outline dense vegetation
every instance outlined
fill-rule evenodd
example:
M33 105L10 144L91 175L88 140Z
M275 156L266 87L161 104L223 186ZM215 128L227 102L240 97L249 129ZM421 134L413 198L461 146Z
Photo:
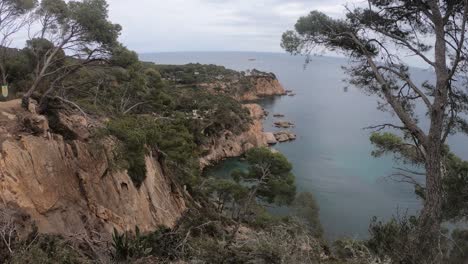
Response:
M177 85L179 87L190 87L202 89L208 89L219 95L227 95L233 97L239 97L246 92L252 91L258 77L267 78L277 78L273 73L262 72L255 69L251 70L238 72L233 70L227 69L223 66L211 65L204 65L197 63L193 64L181 65L157 65L157 68L164 80Z
M117 41L121 28L108 20L106 0L65 1L61 0L5 0L0 3L0 67L2 85L8 85L10 92L9 99L22 98L24 108L35 99L39 113L52 118L56 111L67 109L98 121L92 143L99 147L109 138L113 143L115 169L126 169L136 187L140 187L147 174L145 160L150 154L158 157L179 185L184 185L190 195L186 197L190 208L174 228L162 228L143 235L136 226L134 232L120 233L115 230L110 246L100 244L99 249L85 238L74 240L38 234L34 229L28 237L20 237L14 224L15 214L7 210L0 210L0 260L7 263L97 263L106 261L128 263L167 263L181 261L192 263L349 263L421 263L426 258L445 263L460 263L467 259L468 237L467 231L438 229L437 257L427 246L433 239L421 240L421 228L428 225L422 217L402 216L385 223L372 219L369 240L359 241L350 239L338 240L330 246L323 240L318 207L311 193L297 193L291 165L284 156L265 148L252 149L245 154L246 170L234 172L228 179L208 178L200 174L198 158L203 154L203 147L226 130L238 134L245 130L251 121L250 115L235 98L250 89L258 76L274 78L273 74L256 71L238 72L214 65L191 64L182 66L162 65L139 61L137 54ZM441 142L429 144L416 124L409 122L414 116L412 100L424 98L429 95L418 93L407 75L407 67L397 67L392 64L389 71L402 78L406 85L399 89L393 79L384 85L376 85L375 75L368 68L380 50L368 40L366 45L359 45L364 38L349 38L349 32L356 34L364 28L371 28L381 34L395 34L408 47L412 33L398 27L395 18L409 10L405 21L415 21L414 13L421 14L430 9L425 4L386 9L390 5L401 1L369 1L385 11L386 18L369 10L357 10L345 20L334 20L316 11L298 21L296 31L284 34L283 46L293 54L308 50L310 41L349 52L362 63L351 70L353 83L385 99L402 119L404 126L384 125L377 128L394 127L403 129L403 137L389 133L374 133L370 139L376 148L372 155L377 157L389 153L395 154L398 161L420 168L428 168L427 150L444 166L444 176L435 195L426 190L430 187L410 177L405 179L415 185L415 191L424 201L433 201L435 197L443 197L436 209L441 221L467 219L468 163L459 159ZM466 110L464 94L450 89L450 112L443 123L446 135L467 127L457 114ZM10 38L28 23L36 23L38 32L32 32L23 49L7 48ZM284 216L272 215L268 209L273 206L288 206L291 210ZM460 15L462 5L442 0L456 14ZM425 34L432 32L422 21L415 28ZM408 87L414 90L396 95L390 94ZM442 115L437 109L430 112L432 117ZM438 172L430 174L433 179L440 179ZM430 47L418 46L422 51ZM455 28L454 35L462 31Z

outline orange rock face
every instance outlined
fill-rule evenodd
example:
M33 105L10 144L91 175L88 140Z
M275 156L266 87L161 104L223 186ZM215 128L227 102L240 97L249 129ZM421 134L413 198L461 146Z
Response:
M207 154L200 158L200 164L201 168L204 168L226 158L240 156L248 150L255 147L264 147L268 146L266 137L263 130L262 120L264 116L264 111L259 104L245 104L244 107L248 109L253 120L253 121L248 130L245 131L238 135L234 135L231 131L223 131L223 135L213 140L210 145L205 147Z
M110 156L112 140L102 148L81 140L65 140L61 135L48 133L48 136L7 131L1 131L2 135L0 143L0 198L3 202L1 206L13 206L28 214L42 233L48 233L69 235L78 234L91 234L92 232L109 233L115 228L120 231L134 229L136 225L143 231L151 231L162 225L173 226L186 209L181 189L165 174L157 156L151 154L146 157L147 176L141 187L136 189L126 171L117 169L112 164ZM26 111L21 112L20 107L7 107L0 102L0 110L5 113L0 118L2 126L10 122L17 122L6 117L10 115L26 115ZM87 122L72 117L80 133L84 133L86 127L79 127Z
M253 89L246 92L241 95L239 99L243 101L247 101L256 100L263 97L270 96L281 95L285 95L286 93L285 89L281 84L278 79L270 77L252 77L255 78L251 81L254 82Z

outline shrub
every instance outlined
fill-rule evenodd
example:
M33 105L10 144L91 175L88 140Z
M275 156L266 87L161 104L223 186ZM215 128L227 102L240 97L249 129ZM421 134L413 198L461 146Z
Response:
M84 264L93 263L86 257L85 257L69 244L59 237L39 235L36 240L31 243L25 245L20 249L18 250L12 255L11 264L22 264L26 263L31 264Z
M146 178L146 169L145 156L149 150L153 149L162 153L171 167L177 167L182 183L193 183L198 173L197 164L195 160L197 153L196 146L193 141L193 138L182 122L177 120L169 121L156 120L150 117L144 116L126 116L110 121L107 125L107 130L109 134L116 137L123 145L123 152L122 159L125 161L128 172L134 183L138 188Z
M112 259L119 261L124 261L144 257L150 254L152 249L149 245L146 237L141 235L139 228L135 226L135 235L127 232L120 234L115 228L112 237Z

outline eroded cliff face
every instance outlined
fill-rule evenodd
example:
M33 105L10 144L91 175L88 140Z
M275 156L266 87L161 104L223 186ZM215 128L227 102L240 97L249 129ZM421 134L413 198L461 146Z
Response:
M216 163L226 158L240 156L250 149L256 147L265 147L268 145L266 136L263 130L262 120L263 120L265 113L261 106L257 104L244 104L243 106L249 110L253 121L248 130L245 131L238 135L233 134L231 131L224 131L220 137L212 139L209 145L202 147L207 154L200 158L200 166L203 168Z
M241 81L240 80L232 81L219 80L208 83L199 84L199 86L214 94L221 93L232 97L239 101L252 101L260 99L263 97L271 96L286 95L286 91L282 85L276 77L276 76L267 74L269 75L257 76L250 76Z
M181 190L164 171L156 153L152 153L146 157L147 176L141 187L137 189L125 171L113 168L110 156L111 143L102 148L93 143L86 141L86 130L79 122L74 122L73 126L79 126L77 139L66 139L61 135L48 132L48 122L44 117L29 113L21 109L19 100L0 104L0 198L3 206L18 208L29 215L42 233L66 234L89 234L93 232L111 232L114 227L120 231L134 229L136 225L143 231L151 231L162 225L172 227L186 209ZM30 121L28 127L23 126L26 119ZM75 116L71 116L72 121L80 119Z
M200 158L200 166L202 169L208 166L215 164L220 161L227 158L240 156L253 147L268 147L268 135L264 132L262 123L265 113L261 106L257 104L243 104L250 112L253 122L247 130L238 135L233 134L231 131L223 131L221 136L212 140L210 144L202 147L207 154ZM248 79L250 89L241 88L236 90L235 94L230 94L231 96L240 101L251 101L261 99L259 98L270 96L285 95L286 91L274 74L266 74L261 76L250 76ZM214 93L224 91L229 94L227 91L237 85L243 85L238 83L234 85L220 82L207 84L203 87Z
M252 88L244 92L239 96L239 100L244 101L250 101L259 99L263 97L270 96L281 95L285 95L286 91L277 78L273 76L264 76L260 77L251 77L251 82L253 83Z

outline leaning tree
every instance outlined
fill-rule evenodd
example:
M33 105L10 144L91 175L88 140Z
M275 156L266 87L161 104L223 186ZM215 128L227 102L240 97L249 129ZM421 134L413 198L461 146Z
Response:
M0 3L0 74L2 85L8 85L8 81L7 62L10 58L13 52L13 50L9 48L11 43L12 43L14 34L18 33L28 22L30 12L36 5L36 0L2 0Z
M82 67L109 58L113 50L118 44L117 39L121 29L120 25L111 23L108 19L108 6L105 0L89 0L75 1L53 0L42 0L39 6L35 11L35 17L30 30L38 28L37 32L29 34L31 38L27 41L26 50L30 56L35 68L31 85L23 97L23 106L27 107L31 95L36 91L44 81L48 80L48 87L42 94L40 108L43 111L47 104L47 98L55 91L62 81Z
M352 58L353 63L347 69L351 83L378 97L382 107L393 112L401 122L397 124L385 124L375 127L397 129L403 132L404 138L396 141L394 137L386 137L399 145L381 144L390 151L411 154L413 159L421 161L424 166L425 184L421 185L424 204L418 220L419 225L416 244L422 257L438 261L435 244L440 235L444 200L443 179L447 175L446 146L447 136L457 132L468 132L468 126L464 117L468 110L468 97L466 92L468 65L467 32L468 0L370 0L364 5L347 9L346 17L342 19L335 19L316 11L298 20L294 31L285 31L282 41L282 48L293 54L310 54L318 49L326 49L343 52ZM435 81L427 81L421 84L412 77L405 58L414 56L433 70ZM417 116L415 109L415 105L421 105L425 108L426 116ZM420 118L426 118L429 123L428 129L419 122Z

